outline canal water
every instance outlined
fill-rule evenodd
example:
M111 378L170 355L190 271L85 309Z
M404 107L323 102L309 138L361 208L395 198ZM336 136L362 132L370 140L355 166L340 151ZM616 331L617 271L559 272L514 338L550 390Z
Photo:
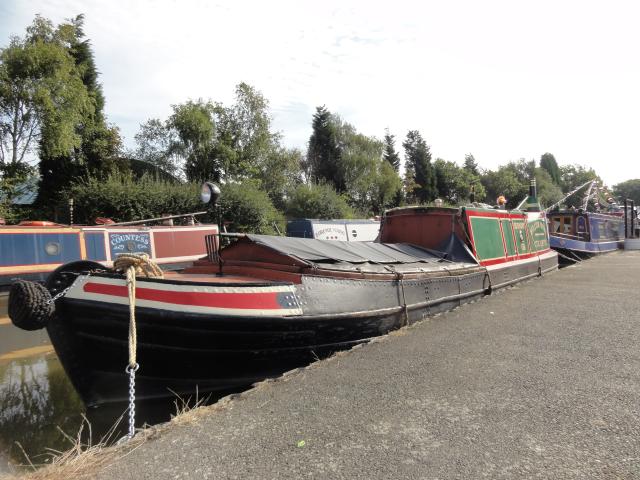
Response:
M127 405L123 404L87 410L75 391L55 353L45 330L27 332L13 326L6 314L6 296L0 293L0 474L15 473L28 468L31 462L37 466L45 465L51 460L51 453L70 450L82 427L81 439L84 444L101 442L108 434L111 443L125 435L128 429ZM176 402L165 401L161 403L136 404L136 426L150 425L169 420L176 411ZM128 379L123 368L123 384L128 384ZM91 425L90 436L87 421Z

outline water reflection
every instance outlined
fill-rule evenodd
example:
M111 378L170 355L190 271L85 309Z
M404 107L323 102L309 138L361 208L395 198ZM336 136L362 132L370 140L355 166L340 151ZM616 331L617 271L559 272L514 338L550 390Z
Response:
M87 410L77 394L55 354L51 353L8 361L0 361L0 474L28 468L29 460L36 466L46 464L54 451L61 452L70 449L86 417L91 428L84 426L81 440L85 445L101 442L108 435L109 443L116 441L126 434L128 429L127 404L116 404ZM217 396L203 399L189 398L182 400L161 400L136 404L136 427L168 421L179 409L213 402L230 391ZM128 379L123 371L123 383L127 383Z
M74 437L82 422L83 406L55 355L50 354L31 358L21 359L0 364L0 458L5 457L7 463L0 465L0 470L10 470L9 465L28 464L25 454L35 463L44 463L47 457L45 453L48 448L60 450L71 448L70 442L60 430Z

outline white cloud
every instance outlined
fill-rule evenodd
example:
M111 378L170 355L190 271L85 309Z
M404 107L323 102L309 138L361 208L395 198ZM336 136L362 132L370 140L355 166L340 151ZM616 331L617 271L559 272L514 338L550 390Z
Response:
M640 64L635 48L640 42L640 33L634 24L640 9L632 2L539 1L527 4L509 1L400 2L330 1L315 3L290 0L274 2L242 1L212 3L204 1L125 1L35 0L1 5L0 35L7 40L9 33L20 34L37 12L57 22L82 12L86 15L86 33L93 43L107 101L107 116L120 127L130 145L139 124L152 117L166 118L171 105L194 97L231 102L234 86L242 80L255 86L270 100L276 127L283 131L285 144L304 147L310 133L311 116L316 106L324 104L368 135L382 136L386 126L401 140L409 129L420 129L436 156L460 162L471 151L483 167L490 168L522 157L538 159L546 150L553 153L561 164L578 163L594 167L610 183L640 176L635 136L639 129L640 95Z

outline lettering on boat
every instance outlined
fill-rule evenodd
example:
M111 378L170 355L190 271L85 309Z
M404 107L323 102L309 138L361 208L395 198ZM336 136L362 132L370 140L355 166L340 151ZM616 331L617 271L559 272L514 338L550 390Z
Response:
M110 233L109 236L110 246L112 254L123 253L151 253L150 242L150 233Z

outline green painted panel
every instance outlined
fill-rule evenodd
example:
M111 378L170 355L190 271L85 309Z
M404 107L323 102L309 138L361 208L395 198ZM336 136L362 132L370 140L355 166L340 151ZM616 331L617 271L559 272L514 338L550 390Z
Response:
M524 254L529 253L529 251L527 239L526 232L523 220L513 220L512 222L516 239L516 245L518 254Z
M536 251L541 251L549 248L548 238L545 220L540 219L529 222L528 225L530 234L533 241L533 246Z
M513 239L511 223L510 220L501 220L505 241L507 249L507 256L513 256L517 253L515 244Z
M495 218L475 217L470 218L473 231L473 236L477 253L480 260L484 260L498 258L503 258L505 255L502 241L502 237L499 226L499 219Z

